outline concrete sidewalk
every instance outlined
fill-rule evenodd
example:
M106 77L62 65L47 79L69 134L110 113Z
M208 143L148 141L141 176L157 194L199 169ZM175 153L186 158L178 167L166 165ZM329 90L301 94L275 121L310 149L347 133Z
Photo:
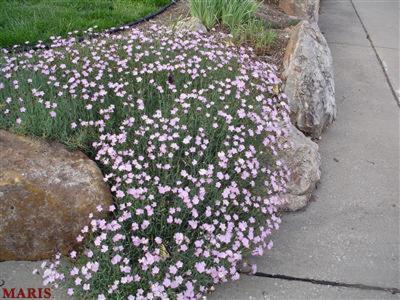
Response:
M298 281L307 278L328 281L339 284L360 284L381 287L400 288L399 275L399 108L393 92L399 90L399 1L343 0L321 0L320 26L331 47L335 69L336 96L338 115L336 123L327 130L319 144L322 158L322 180L315 194L315 200L305 211L284 215L281 230L274 235L274 248L261 258L257 258L258 272L268 274L279 274L294 277L293 281L255 276L244 276L240 281L220 287L210 299L400 299L400 295L382 291L317 284ZM368 33L372 43L366 38Z

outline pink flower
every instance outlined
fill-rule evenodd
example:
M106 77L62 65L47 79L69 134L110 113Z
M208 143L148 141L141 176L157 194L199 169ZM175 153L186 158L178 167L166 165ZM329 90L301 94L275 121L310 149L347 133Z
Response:
M78 277L75 279L75 285L80 285L82 281L82 279Z
M184 239L184 235L182 233L178 232L179 233L175 233L174 236L175 241L179 246L183 241Z
M172 274L176 274L178 270L175 266L170 266L169 268L169 272Z
M257 272L257 266L258 265L254 264L251 266L251 273L254 274Z
M210 288L203 283L216 284L240 277L237 268L245 252L260 256L266 248L271 248L270 235L282 223L276 212L282 201L279 195L285 194L290 171L278 155L291 146L283 141L288 134L290 118L286 95L272 92L281 81L276 75L277 69L256 57L252 50L245 47L227 46L220 42L228 37L225 33L177 33L170 29L149 26L144 33L134 29L111 35L97 35L78 44L71 32L67 39L53 37L49 49L19 53L4 50L1 80L4 109L0 113L12 129L30 118L30 111L45 110L56 120L39 129L44 136L61 125L74 134L61 141L79 144L90 139L90 152L104 173L104 180L109 185L115 204L108 207L96 206L76 240L85 243L78 253L74 250L69 254L73 266L65 271L60 255L43 267L43 282L55 286L65 281L76 288L67 291L77 297L136 299L198 299ZM43 80L23 80L29 72L39 74ZM19 130L30 130L25 126L19 126ZM85 34L94 34L90 28Z
M205 272L205 270L206 264L203 262L199 262L195 264L195 267L198 272L201 273Z
M117 254L118 255L116 255L111 259L111 263L114 265L115 265L121 261L122 259L122 257L121 256Z
M191 136L187 136L183 139L183 143L185 144L189 144L192 138Z
M79 273L79 269L76 267L75 267L70 271L70 275L73 276L77 275Z
M116 197L118 198L122 198L126 195L125 194L123 191L119 190L116 192Z

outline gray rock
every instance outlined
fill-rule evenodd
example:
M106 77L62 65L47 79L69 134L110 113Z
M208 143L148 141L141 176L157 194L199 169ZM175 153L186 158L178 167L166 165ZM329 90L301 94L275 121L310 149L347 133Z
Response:
M207 32L207 28L203 25L199 19L195 17L191 17L178 21L175 27L176 32L177 31L187 31L198 32L202 33Z
M279 0L279 7L286 13L293 16L296 16L303 19L307 19L313 22L318 22L319 9L320 5L320 0Z
M282 156L291 172L290 179L288 186L288 193L283 196L285 203L281 208L282 210L295 211L305 207L309 201L316 186L320 179L321 173L320 169L321 161L320 155L318 151L319 146L292 125L290 128L289 135L287 138L290 147L286 152L282 152Z
M332 57L328 44L317 25L307 21L303 21L293 28L286 50L283 62L283 69L282 76L285 81L284 91L288 97L291 110L291 118L294 125L306 134L319 139L324 128L334 121L336 114L336 109Z
M48 143L38 140L13 134L0 129L0 261L13 260L37 260L50 258L58 251L66 253L76 245L76 238L82 228L90 222L89 214L96 211L96 205L108 206L112 204L112 197L108 187L103 180L102 174L96 164L79 151L69 152L59 143ZM95 213L95 217L101 216Z

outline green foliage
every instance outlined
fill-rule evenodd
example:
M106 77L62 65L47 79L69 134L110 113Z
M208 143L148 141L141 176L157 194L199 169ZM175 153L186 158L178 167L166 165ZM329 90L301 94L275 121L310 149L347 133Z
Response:
M264 54L264 52L269 50L269 49L274 43L276 39L276 32L273 31L267 28L264 22L258 19L254 19L246 23L235 28L232 33L235 41L240 44L249 44L255 49L256 53L260 54Z
M251 0L230 0L225 2L222 8L222 12L221 17L222 23L230 28L230 30L234 30L238 27L248 23L254 18L254 14L257 10L259 6L258 2Z
M210 29L219 23L228 28L234 36L234 40L240 44L245 43L249 44L255 48L257 52L266 52L274 42L277 34L267 28L265 22L255 17L255 12L259 9L260 3L254 0L191 0L189 2L192 15L200 19L205 26Z
M72 32L76 30L85 30L91 27L97 26L98 30L103 30L112 27L116 27L136 20L152 12L169 3L169 0L61 0L33 0L25 1L21 0L17 1L13 0L0 0L0 47L10 47L16 44L22 44L28 41L35 43L40 40L48 42L51 36L65 36L68 32Z
M192 15L200 19L203 24L209 29L215 26L220 19L222 10L221 9L225 0L190 0L189 3L190 10Z
M261 255L263 247L273 247L268 237L281 221L276 213L280 198L275 194L286 189L287 172L276 151L287 148L287 144L278 144L285 135L289 117L284 96L279 91L280 81L275 74L276 69L254 56L250 50L234 48L221 43L226 34L204 35L189 33L180 36L170 29L150 27L146 34L135 31L106 37L32 53L0 53L0 128L40 138L57 141L81 150L97 161L115 197L109 218L95 221L79 237L86 249L62 263L54 262L42 273L46 282L65 285L76 299L111 299L127 299L129 294L138 299L199 299L214 284L228 280L237 280L239 262L247 255Z
M219 22L228 27L232 30L238 26L244 24L252 18L259 5L255 0L190 0L189 3L192 15L198 17L207 28L212 28Z

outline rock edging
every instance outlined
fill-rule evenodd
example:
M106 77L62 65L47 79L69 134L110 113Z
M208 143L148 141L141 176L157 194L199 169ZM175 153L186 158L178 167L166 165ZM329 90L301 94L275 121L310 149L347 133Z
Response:
M289 134L288 141L293 145L287 152L281 154L292 172L288 188L288 192L284 197L285 203L280 209L294 211L304 208L310 200L318 182L321 176L321 159L318 149L318 145L305 135L309 136L314 139L320 139L323 132L336 118L337 110L335 100L335 92L332 56L328 45L317 24L320 4L320 0L279 0L279 8L287 14L303 20L292 28L289 40L284 55L282 77L284 84L284 91L287 96L291 111L291 120L294 125Z
M0 261L11 260L36 260L52 258L56 252L66 253L76 245L76 238L80 233L81 229L90 222L89 214L95 212L98 205L107 206L112 205L112 197L108 185L104 182L102 174L96 164L79 151L69 152L59 143L49 143L35 139L24 137L0 130L0 257ZM100 213L95 213L95 217L101 217Z
M289 147L286 151L282 152L281 155L291 173L290 175L286 194L282 196L284 204L280 208L285 211L295 211L304 208L311 198L313 192L320 179L321 175L320 167L321 163L321 158L318 150L319 148L317 144L292 125L289 129L287 140Z
M288 97L291 110L291 117L293 124L306 134L314 138L319 138L325 128L335 120L336 116L335 91L332 56L328 45L324 37L316 24L308 21L301 21L292 31L290 39L284 56L283 65L284 70L282 74L285 85L284 89L285 93Z
M279 0L279 8L287 14L311 21L312 22L318 22L320 4L320 0Z

